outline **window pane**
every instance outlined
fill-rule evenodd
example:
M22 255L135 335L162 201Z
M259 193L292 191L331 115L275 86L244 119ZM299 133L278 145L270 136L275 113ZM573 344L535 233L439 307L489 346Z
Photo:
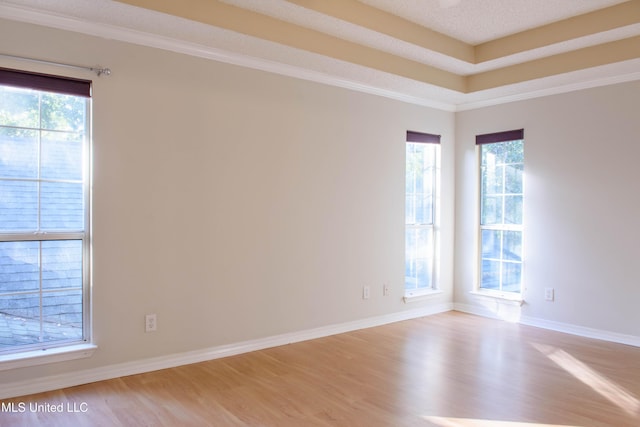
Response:
M29 130L0 127L0 178L28 178L33 179L38 177L38 145L37 132L34 130Z
M434 180L435 164L435 149L432 144L407 143L406 154L407 170L406 168L405 191L406 195L405 220L405 224L433 224L433 193L435 184Z
M405 211L405 290L427 289L434 287L434 260L435 242L433 225L434 221L434 209L436 185L437 161L438 146L436 144L407 142L406 147Z
M4 234L3 240L14 239L0 243L0 351L18 351L23 345L34 345L54 341L77 341L83 339L83 298L85 286L83 272L84 240L56 240L56 232L85 232L85 192L87 188L84 180L83 169L86 158L85 135L88 102L87 98L28 90L0 87L0 233L30 233L47 230L41 241L20 241L20 234Z
M480 220L481 226L492 226L490 230L481 229L481 267L480 288L498 290L509 292L520 292L522 264L522 232L519 226L523 225L523 140L495 143L480 145L481 165L480 171L481 187Z
M521 275L522 265L519 263L503 262L502 281L502 290L506 292L521 292Z
M69 240L65 241L42 241L42 286L44 290L59 288L81 288L82 284L82 240Z
M500 259L501 238L502 232L499 230L482 230L481 236L482 258Z
M519 195L520 196L505 196L505 209L504 222L508 224L523 224L522 217L523 196Z
M504 166L498 166L494 167L482 167L482 188L483 194L489 195L496 194L500 194L504 193L504 181L503 176Z
M405 224L415 224L415 198L413 194L406 194L405 199Z
M433 221L432 216L432 199L431 194L418 193L415 195L416 203L416 224L432 224Z
M80 290L48 293L43 293L43 339L47 341L67 340L72 339L78 340L82 338L82 291Z
M409 228L406 230L405 253L405 289L427 288L432 286L433 252L433 229L430 227L426 228Z
M505 149L503 144L499 143L493 144L485 144L481 145L481 162L483 166L487 166L494 167L504 163L505 155Z
M413 193L406 196L405 223L408 224L422 224L429 225L433 223L433 198L431 194L417 193Z
M502 145L504 148L504 159L505 163L522 163L524 158L523 145L523 140L516 140L514 141L510 141L499 144L490 144L493 145Z
M499 224L503 223L503 196L487 196L483 197L482 201L481 224L486 225Z
M0 125L27 128L35 128L39 127L39 97L38 92L25 89L21 89L4 86L0 86Z
M55 183L42 182L41 187L41 230L74 231L80 231L84 229L83 192L83 184Z
M47 93L43 93L42 98L42 129L57 130L80 132L84 131L86 119L85 99L81 97L59 94Z
M482 260L481 275L481 288L488 289L492 289L499 290L500 286L500 261Z
M83 138L82 134L69 133L63 132L42 132L42 139L41 170L41 178L47 179L82 180L82 170L83 164L82 160Z
M38 194L37 190L38 184L35 182L13 181L4 181L0 180L0 231L4 232L19 231L37 231L38 211Z
M405 289L414 289L418 287L417 278L417 269L416 258L417 247L416 236L413 229L406 229L405 234Z
M421 162L417 153L416 154L417 144L412 144L408 143L406 146L406 154L405 191L406 194L412 194L416 185L416 181L419 174Z
M31 242L24 241L20 242L0 242L0 295L13 292L35 291L39 291L39 242Z
M415 195L418 184L418 178L420 174L420 167L421 161L419 157L419 153L416 154L417 144L406 144L406 161L405 184L405 224L416 224L416 199Z
M507 260L522 261L522 232L518 231L504 231L504 238L502 255L502 259Z
M40 299L38 292L31 294L10 295L0 296L0 338L0 352L14 346L21 345L35 344L40 342L41 333L40 316L40 309L39 305Z
M505 175L505 192L513 194L523 194L523 164L518 164L516 165L510 165L506 166Z

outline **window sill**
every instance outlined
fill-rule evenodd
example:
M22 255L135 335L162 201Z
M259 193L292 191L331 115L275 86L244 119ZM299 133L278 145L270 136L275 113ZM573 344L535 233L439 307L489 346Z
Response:
M430 290L415 291L408 293L404 295L403 300L405 303L416 302L424 300L429 298L443 293L443 291L439 289L428 289Z
M69 346L23 352L4 355L0 355L0 371L45 364L65 361L91 357L97 348L96 344L78 344Z
M469 292L473 295L498 300L502 302L520 306L524 305L524 300L521 294L516 294L503 292L493 291L474 290L474 291Z

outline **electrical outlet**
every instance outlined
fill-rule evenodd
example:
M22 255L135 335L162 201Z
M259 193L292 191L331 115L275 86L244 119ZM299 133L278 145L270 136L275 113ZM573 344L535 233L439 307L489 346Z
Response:
M546 301L554 301L554 288L545 288L545 291L544 296Z
M157 330L157 321L156 314L147 314L145 317L145 332L153 332Z
M368 286L364 286L363 289L363 293L362 295L363 299L369 299L370 297L370 287Z
M384 285L383 283L383 296L388 296L390 293L390 289L389 285L385 283Z

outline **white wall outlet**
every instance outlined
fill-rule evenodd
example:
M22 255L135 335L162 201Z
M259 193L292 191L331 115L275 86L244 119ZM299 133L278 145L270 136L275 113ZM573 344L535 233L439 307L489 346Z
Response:
M153 332L157 330L157 321L156 314L148 314L146 315L145 316L145 332Z
M370 288L369 286L365 286L363 287L363 291L362 298L365 299L369 299L370 297Z
M389 296L390 294L390 289L389 285L385 283L384 285L383 283L383 296Z
M546 301L554 301L554 288L545 288L545 291L544 296Z

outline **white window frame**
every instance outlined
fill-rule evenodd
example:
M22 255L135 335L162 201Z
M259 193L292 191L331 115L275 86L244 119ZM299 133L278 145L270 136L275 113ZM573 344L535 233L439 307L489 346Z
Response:
M79 339L60 340L43 342L6 349L0 354L0 371L4 370L82 358L91 356L97 347L92 341L91 306L91 232L91 186L92 112L91 85L90 81L61 76L49 75L20 70L0 69L0 86L31 90L37 93L54 93L71 95L85 98L85 118L82 154L82 189L84 226L82 230L62 231L48 231L0 232L0 242L43 242L63 240L77 240L82 242L82 333ZM86 90L86 94L65 92L65 82L82 85ZM35 131L39 134L48 130L42 128L42 122L36 127L26 129ZM33 182L49 182L38 176ZM41 287L39 294L44 293ZM38 217L41 212L38 207ZM51 182L65 182L57 180ZM19 80L14 80L17 75ZM42 314L42 304L40 310Z
M473 292L480 295L493 297L516 302L520 304L523 302L524 286L524 211L522 224L482 224L482 209L483 205L482 178L482 147L487 144L499 144L522 140L524 145L524 129L480 135L476 136L477 167L478 175L478 197L477 220L478 227L477 236L477 268L476 283ZM522 238L521 240L522 250L519 262L513 261L521 265L521 274L519 288L518 292L504 291L502 288L502 268L505 260L500 260L500 289L482 288L483 261L482 234L483 230L506 231L516 231L521 233ZM506 168L503 168L502 183L506 177ZM522 194L524 207L524 175ZM524 166L524 154L521 162ZM506 197L503 197L503 206ZM505 234L501 234L503 240Z
M432 187L432 210L430 223L407 223L406 218L406 202L407 198L405 181L405 239L408 230L430 230L433 237L431 251L433 255L430 260L430 264L429 268L431 272L430 283L424 287L418 284L413 288L407 288L406 275L406 265L407 241L405 240L405 268L404 301L407 302L414 300L418 300L424 297L442 292L439 288L439 260L440 262L439 250L440 246L439 241L440 234L439 230L440 216L440 180L441 170L440 135L436 135L412 131L408 131L405 149L406 153L409 144L423 144L433 150L433 157L434 163L430 168ZM408 159L405 157L405 180L408 166Z

